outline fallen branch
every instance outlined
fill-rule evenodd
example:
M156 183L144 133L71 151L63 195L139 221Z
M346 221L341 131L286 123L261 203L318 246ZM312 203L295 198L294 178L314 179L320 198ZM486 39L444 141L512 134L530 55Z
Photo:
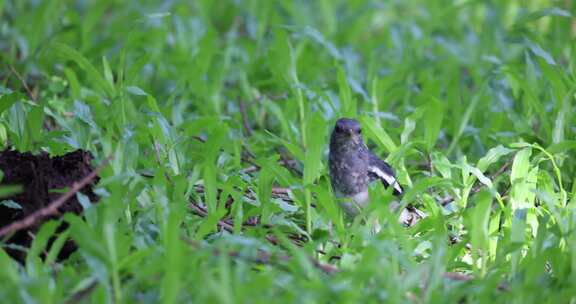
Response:
M243 127L247 137L252 136L252 134L253 132L249 122L248 115L246 108L246 105L244 101L240 100L239 103L240 112L242 120Z
M10 235L16 232L30 227L47 217L57 214L60 207L69 199L79 191L91 182L108 163L112 157L107 157L101 165L85 177L78 183L74 183L69 191L50 203L45 207L39 209L22 219L14 222L0 229L0 237Z
M283 254L281 255L276 255L271 253L264 250L258 250L255 258L249 258L242 254L236 251L229 251L225 254L232 258L240 258L248 261L253 263L265 265L273 265L275 260L283 262L288 262L293 259L291 256ZM313 258L309 258L310 262L317 268L325 273L330 275L336 273L339 269L335 266L330 264L326 264L319 261ZM203 245L199 242L185 238L181 239L188 244L196 249L202 249ZM223 253L219 250L214 248L213 253L216 257Z
M279 160L278 163L279 164L288 168L289 168L296 165L298 162L298 161L290 159L291 160ZM254 164L254 165L241 169L241 172L244 173L250 173L255 172L260 170L260 168L259 166Z
M269 252L263 250L259 250L256 257L252 259L247 259L251 262L262 264L270 265L274 259L276 259L285 262L291 261L292 257L288 255L275 255ZM331 264L326 264L312 258L310 258L311 263L317 268L330 275L335 274L341 270L336 266ZM445 272L441 275L447 279L455 281L470 281L474 279L474 277L467 274L456 272ZM183 241L197 249L203 248L203 245L199 242L186 238L182 238ZM243 255L236 251L230 251L226 254L233 258L244 258ZM212 252L216 255L220 255L222 251L216 249ZM501 283L498 288L500 290L504 290L505 286Z
M467 274L456 272L444 272L443 275L444 278L455 281L462 281L466 282L471 281L475 279L473 276ZM497 289L500 291L507 291L508 289L508 284L504 282L502 282L498 284Z
M291 199L290 194L291 190L288 188L277 187L273 187L272 190L272 198L280 199L287 202L293 202L292 197ZM245 196L250 199L255 200L256 198L254 191L250 189L246 189ZM202 185L195 185L194 187L196 192L199 194L203 194L204 192L204 186ZM222 190L218 189L220 195L221 191Z
M202 217L207 217L208 213L205 209L194 203L190 203L189 206L196 214ZM233 224L226 222L228 221L223 220L219 220L217 224L220 228L232 233L234 230Z
M98 281L94 278L88 285L80 289L70 296L65 302L67 304L71 304L80 303L85 299L95 290L98 285Z
M230 233L234 233L234 225L231 221L222 219L218 221L217 226L221 229L226 231ZM203 217L208 217L208 211L204 208L193 202L188 205L196 215ZM271 225L263 224L261 225L258 218L242 223L241 230L247 227L251 227L260 226L264 228L269 229L273 227ZM287 236L292 242L295 246L302 246L302 243L305 242L303 238L296 234L291 234ZM274 245L278 245L279 241L275 237L271 235L267 235L266 238L267 241Z
M37 98L36 97L33 92L29 87L25 80L19 72L11 65L9 65L9 67L11 71L18 79L22 84L29 97L31 98L31 100L35 102Z
M293 257L286 255L274 255L266 251L260 250L255 258L249 261L259 264L271 265L274 259L284 262L290 261ZM339 270L336 266L329 264L322 263L316 259L310 258L310 262L317 268L325 273L330 275L335 273ZM229 252L228 255L235 258L241 258L242 256L237 252ZM219 255L219 251L214 254Z
M445 272L444 274L443 272L443 277L447 279L458 281L469 281L473 279L473 277L469 275L463 273L455 272Z
M155 140L154 139L153 143L155 155L156 160L159 166L162 166L164 162L161 159L161 145ZM164 175L168 182L173 183L172 179L167 170L165 170L164 173Z
M492 180L504 173L509 167L511 165L511 161L509 161L500 167L498 171L497 171L489 177L491 181ZM455 197L451 196L449 196L439 201L439 204L444 207L451 203L455 200ZM471 189L469 196L477 193L480 192L485 185L484 184L480 184Z

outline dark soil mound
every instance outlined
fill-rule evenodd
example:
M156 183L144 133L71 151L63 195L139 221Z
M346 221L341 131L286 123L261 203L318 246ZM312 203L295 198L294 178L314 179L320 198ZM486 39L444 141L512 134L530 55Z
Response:
M23 187L22 192L7 198L0 198L0 200L11 200L20 205L21 209L8 207L0 204L0 228L27 216L35 211L43 208L62 195L61 191L53 191L69 188L93 171L91 164L93 157L88 151L78 150L62 156L52 158L46 153L35 155L28 152L24 153L8 150L0 152L0 169L5 174L0 185L19 185ZM9 238L6 242L28 248L35 232L43 221L41 221L29 229L21 230ZM61 213L70 212L78 214L82 212L82 208L75 195L57 210ZM93 191L93 185L97 183L97 178L80 191L89 198L92 202L96 202L98 198ZM18 260L22 261L26 253L20 250L7 249L8 253ZM76 247L69 241L64 247L61 253L61 257L68 256Z

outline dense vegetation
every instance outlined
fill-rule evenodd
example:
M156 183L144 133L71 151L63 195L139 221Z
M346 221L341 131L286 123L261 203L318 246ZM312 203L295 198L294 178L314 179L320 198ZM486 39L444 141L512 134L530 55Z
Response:
M573 1L411 1L331 0L264 1L252 0L221 1L0 1L0 146L55 155L86 148L96 156L95 167L111 156L100 175L99 203L91 205L84 197L84 216L64 215L69 227L59 238L72 238L80 247L68 260L56 261L59 246L45 247L54 225L45 225L38 233L22 265L0 250L0 298L4 303L121 302L322 302L539 302L564 303L576 301L575 120L574 115L576 38ZM397 222L398 214L387 207L391 194L379 185L371 189L372 208L352 223L342 219L330 188L327 172L327 138L334 121L341 116L359 118L370 147L393 165L407 191L400 203L415 205L429 215L410 228ZM376 235L362 218L379 217L384 228Z

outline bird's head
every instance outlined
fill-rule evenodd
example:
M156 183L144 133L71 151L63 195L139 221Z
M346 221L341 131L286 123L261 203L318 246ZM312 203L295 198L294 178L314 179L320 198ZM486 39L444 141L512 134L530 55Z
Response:
M344 118L340 118L336 123L331 136L331 143L343 147L347 147L352 148L357 147L363 145L362 131L360 123L354 119Z

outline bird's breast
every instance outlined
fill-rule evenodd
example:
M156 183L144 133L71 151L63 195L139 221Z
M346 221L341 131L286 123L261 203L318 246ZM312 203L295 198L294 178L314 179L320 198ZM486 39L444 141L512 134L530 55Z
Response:
M332 184L335 191L345 196L350 196L366 190L369 180L367 169L367 161L358 155L351 152L350 154L330 155L329 162L329 166Z

